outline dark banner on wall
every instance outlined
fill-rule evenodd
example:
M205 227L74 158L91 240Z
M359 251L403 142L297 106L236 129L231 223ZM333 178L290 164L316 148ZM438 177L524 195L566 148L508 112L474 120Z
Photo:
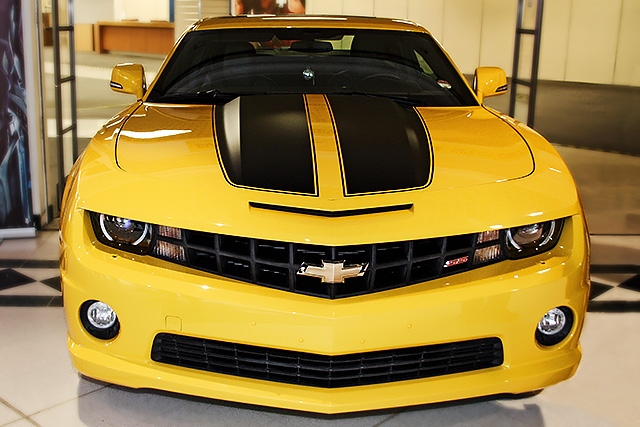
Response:
M305 0L231 0L232 14L236 15L249 14L273 14L277 15L286 14L305 14Z
M2 229L13 229L33 226L30 184L26 97L25 89L23 35L21 5L21 0L0 0L0 238L2 234Z

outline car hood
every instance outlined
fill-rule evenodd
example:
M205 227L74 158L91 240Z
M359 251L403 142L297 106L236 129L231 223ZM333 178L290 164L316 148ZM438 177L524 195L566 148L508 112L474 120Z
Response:
M128 120L120 132L117 145L117 163L123 170L136 174L184 175L187 180L195 169L210 172L209 181L222 174L227 185L250 190L333 198L397 192L453 189L511 180L533 173L534 163L528 144L513 127L482 107L457 108L413 108L388 99L358 96L272 95L238 98L222 106L179 106L143 105ZM184 185L198 185L186 180Z
M521 124L481 107L406 107L390 100L354 97L335 98L308 94L304 97L274 96L243 98L223 106L137 104L112 119L96 136L83 155L78 180L78 207L86 210L182 228L264 239L332 245L394 241L469 233L571 216L580 212L580 202L568 170L553 148L538 134Z

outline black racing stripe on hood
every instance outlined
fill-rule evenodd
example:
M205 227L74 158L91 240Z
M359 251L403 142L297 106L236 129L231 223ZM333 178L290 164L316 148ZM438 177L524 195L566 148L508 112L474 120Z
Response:
M317 195L315 163L311 132L304 97L300 95L265 95L263 96L242 96L220 107L215 108L214 121L217 144L227 178L233 185L273 191Z
M423 120L412 107L403 105L390 99L359 96L332 95L327 97L331 108L338 137L346 195L400 191L425 187L430 183L432 171L432 151L429 137Z

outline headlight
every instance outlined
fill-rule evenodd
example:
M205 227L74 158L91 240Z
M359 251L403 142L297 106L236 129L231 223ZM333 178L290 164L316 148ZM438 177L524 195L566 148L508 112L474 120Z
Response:
M143 254L147 253L151 243L152 237L152 226L147 223L136 221L130 219L102 214L90 213L91 220L95 234L99 241L105 245L132 252Z
M509 258L522 258L530 256L549 250L555 246L562 230L563 220L554 220L546 222L531 224L506 230L506 244L507 254Z

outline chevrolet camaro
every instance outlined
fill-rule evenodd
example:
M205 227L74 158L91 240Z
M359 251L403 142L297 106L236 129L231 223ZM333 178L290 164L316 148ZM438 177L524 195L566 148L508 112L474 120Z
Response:
M132 388L150 388L231 401L314 412L335 413L404 406L491 395L528 393L572 377L582 356L579 341L589 293L589 241L580 200L569 171L552 146L531 128L482 104L485 98L508 91L504 70L479 66L470 85L435 39L422 27L406 21L356 17L249 16L203 19L184 33L148 88L141 64L120 64L112 70L111 89L136 96L136 102L108 121L97 133L68 176L61 212L61 274L70 354L75 367L86 376Z

